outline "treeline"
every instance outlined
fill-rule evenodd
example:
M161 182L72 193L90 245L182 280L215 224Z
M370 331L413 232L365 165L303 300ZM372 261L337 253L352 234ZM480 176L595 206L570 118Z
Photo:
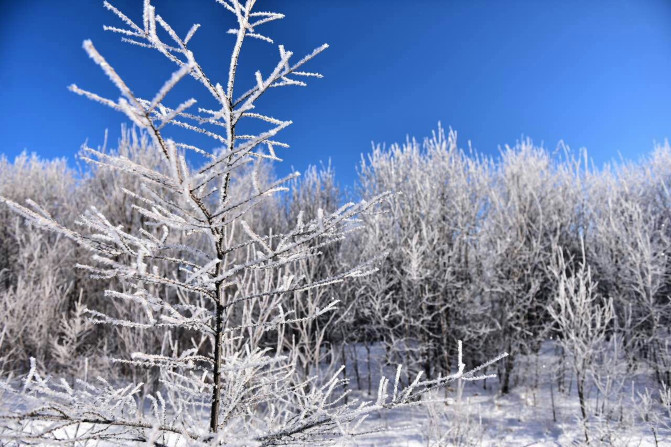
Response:
M287 291L294 322L280 332L265 332L257 343L276 349L294 349L305 377L359 358L348 354L353 347L385 346L386 362L406 364L410 376L419 370L434 378L454 370L458 339L463 341L466 363L476 364L507 350L511 355L497 365L503 393L514 385L516 356L537 352L544 340L558 337L570 357L583 363L598 362L596 343L618 342L627 367L648 364L659 382L669 384L671 365L668 328L671 324L670 265L667 258L671 252L671 147L659 146L644 161L594 169L586 154L561 150L550 152L525 140L493 157L458 149L456 134L439 129L431 138L373 150L359 165L355 196L364 200L390 190L392 197L361 218L360 229L339 244L321 247L319 255L293 262L291 274L316 282L372 259L377 273L323 287ZM191 334L185 330L142 329L92 324L85 316L85 307L143 323L142 307L103 296L111 284L123 291L123 283L115 277L93 278L77 266L87 254L66 238L34 229L6 207L0 207L0 368L5 371L26 370L31 356L49 370L78 376L106 367L110 358L128 358L134 352L162 352ZM13 162L0 158L0 195L22 204L31 198L63 224L88 224L79 216L85 209L108 216L124 229L139 228L141 215L132 211L136 198L126 192L142 190L136 175L91 164L85 172L76 171L63 160L46 161L23 154ZM257 234L275 234L334 210L348 200L330 167L310 168L289 190L275 194L231 226L230 238L241 237L246 225ZM115 151L145 167L168 169L145 135L126 130ZM231 193L247 198L276 181L271 165L259 161L231 179ZM301 321L301 317L327 305L334 297L340 300L340 311ZM166 287L159 292L178 304L181 294ZM209 251L205 239L199 248L191 237L189 250ZM244 279L249 283L269 280L261 275ZM161 229L144 225L145 230L160 237ZM140 373L128 366L121 374L134 375ZM262 304L244 314L264 312ZM186 242L175 239L174 248Z

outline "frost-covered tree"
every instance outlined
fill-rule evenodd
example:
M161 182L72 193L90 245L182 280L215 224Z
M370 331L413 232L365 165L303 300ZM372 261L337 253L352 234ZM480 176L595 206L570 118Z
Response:
M344 325L334 323L343 320L343 312L327 314L315 319L300 319L295 323L288 325L284 335L283 344L296 353L299 366L305 377L313 375L329 376L337 362L335 338L341 338L337 332ZM342 201L335 177L335 172L330 164L318 170L315 166L310 166L302 177L295 180L285 206L286 220L292 222L298 219L313 219L321 213L333 213ZM296 274L304 278L308 284L336 274L340 270L349 268L340 262L341 240L320 248L321 256L302 260L296 264ZM315 309L325 306L333 296L339 296L341 291L337 289L339 282L293 293L292 299L288 300L288 309L298 317L306 316L314 313ZM315 239L314 245L321 245L320 239ZM332 368L323 368L327 362Z
M318 305L289 306L287 300L314 300L307 291L371 273L375 268L370 261L316 278L302 266L320 256L329 245L340 241L357 226L356 217L378 203L385 194L365 202L344 204L331 211L318 208L312 217L299 213L287 228L260 233L253 223L254 212L296 175L272 182L264 182L260 160L279 160L274 149L286 146L275 137L291 123L255 111L256 101L274 87L298 85L321 75L301 70L304 65L327 47L323 45L295 63L286 48L278 46L279 62L267 73L256 72L250 89L238 93L238 63L244 41L250 37L273 43L258 30L265 24L282 18L282 14L254 11L255 1L216 0L237 19L231 32L235 37L227 78L220 83L205 73L189 46L199 27L195 24L183 37L156 12L149 0L144 1L142 23L138 24L109 3L103 4L121 20L121 27L105 27L126 42L157 51L177 66L177 70L151 98L140 98L88 40L83 48L114 84L122 97L115 101L73 85L70 90L121 112L146 134L156 157L130 157L124 153L84 148L87 161L134 177L132 189L123 188L123 211L135 215L120 224L93 206L78 219L79 230L65 226L34 202L22 204L5 197L2 201L33 224L70 239L91 256L77 267L110 284L103 294L108 301L124 303L123 309L83 309L94 324L108 324L127 330L139 330L162 341L158 350L136 352L115 362L133 368L148 368L157 374L160 388L146 394L146 407L139 398L143 383L119 383L99 376L96 382L53 380L40 373L34 360L20 390L5 382L2 402L11 408L2 417L4 438L17 441L78 443L100 440L126 445L135 441L151 444L278 445L328 442L339 436L356 433L358 425L369 412L413 403L421 393L457 379L473 380L490 362L466 372L459 345L456 372L431 381L418 374L406 388L399 388L400 367L391 390L387 379L381 379L376 402L344 401L336 389L342 384L337 375L322 382L297 374L297 349L282 342L286 328L336 312L335 296ZM174 86L191 77L205 92L209 106L196 107L196 99L177 101ZM172 127L190 130L211 138L211 147L170 138ZM241 123L255 121L251 128L267 127L258 133L242 133Z
M378 334L386 342L391 362L400 360L432 377L449 372L451 359L459 340L465 341L469 357L477 359L486 330L482 325L487 305L482 299L480 261L474 248L485 210L489 175L489 162L476 156L471 157L457 147L456 131L446 134L440 126L437 132L422 143L410 139L404 145L393 145L388 151L378 147L361 163L359 179L362 195L372 197L383 191L392 191L395 195L384 204L385 213L375 214L366 219L368 231L358 246L363 254L375 253L382 245L390 251L381 266L379 275L362 279L362 290L353 292L371 297L355 304L357 311L368 316L369 332Z
M589 261L599 282L600 293L613 298L618 329L621 333L624 348L630 359L630 366L638 359L646 359L654 369L661 384L670 380L671 362L669 355L669 335L668 326L671 321L671 308L669 275L671 267L667 257L671 255L671 201L669 197L671 152L667 146L657 148L650 158L639 164L628 164L613 167L593 176L590 180L589 220L593 223L586 235L586 248Z
M487 209L478 246L483 260L482 274L483 288L491 307L488 327L492 328L487 344L489 349L505 349L511 354L501 366L502 393L506 393L510 390L515 355L535 352L548 334L548 321L547 308L556 284L549 271L552 260L552 247L558 245L572 247L572 236L579 231L576 208L582 203L579 191L575 186L577 179L570 164L557 164L547 151L532 144L530 140L524 140L514 147L508 147L503 151L495 173L492 177Z
M586 392L585 387L586 381L595 366L595 362L606 340L606 336L613 317L612 301L602 297L597 293L596 284L592 277L590 269L584 258L575 271L567 265L563 251L559 248L554 248L555 259L552 270L558 281L558 287L553 301L549 309L550 316L558 328L560 337L559 342L569 354L576 377L577 390L583 422L587 421ZM587 426L585 425L585 441L589 442Z

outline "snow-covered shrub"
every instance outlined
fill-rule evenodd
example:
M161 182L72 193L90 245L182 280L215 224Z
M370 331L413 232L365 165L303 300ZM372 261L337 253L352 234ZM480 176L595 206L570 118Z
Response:
M486 208L477 245L482 262L481 277L483 293L490 309L487 327L491 328L487 342L488 350L504 349L511 354L500 367L503 394L509 392L515 355L536 352L542 341L548 337L548 309L556 284L549 271L552 260L552 247L558 245L569 248L574 245L580 223L577 218L577 208L582 201L579 192L578 176L568 159L563 163L554 158L547 150L534 146L530 140L525 140L512 147L506 147L490 180Z
M4 371L19 370L34 356L41 365L50 364L53 359L51 342L53 334L57 333L61 314L69 312L76 297L76 278L73 272L74 260L73 253L74 245L64 237L35 231L34 225L25 225L24 219L2 206L0 210L0 328L0 357ZM48 204L47 209L55 217L65 222L71 222L74 218L74 208L68 198L76 192L75 176L64 160L44 161L24 153L19 156L11 163L4 157L0 157L0 195L21 202L29 199Z
M291 299L287 301L287 308L299 319L294 323L288 324L282 335L284 347L297 356L296 361L305 378L312 376L330 377L339 363L337 359L345 360L337 354L337 341L343 338L341 331L346 327L340 323L346 315L348 308L344 306L341 312L327 314L315 319L303 317L314 314L317 309L326 306L334 296L341 296L340 282L294 292ZM335 170L328 164L318 169L313 165L299 178L294 180L290 195L285 203L286 221L293 222L299 219L313 219L323 213L334 213L342 201L335 177ZM331 244L319 247L321 254L317 257L306 258L296 263L293 274L304 279L308 285L332 276L338 272L351 266L344 265L340 260L342 240ZM313 245L318 246L322 243L316 238Z
M436 133L421 144L413 139L402 145L393 145L388 151L378 147L360 164L359 185L363 197L370 197L387 190L395 193L382 207L383 212L366 217L367 232L356 246L364 256L379 252L379 247L386 247L389 252L380 268L380 274L361 280L361 288L352 292L369 298L355 301L355 311L362 316L357 320L368 326L370 335L379 337L387 343L391 362L401 361L415 370L421 370L431 378L449 372L458 340L463 340L468 348L467 357L477 361L486 330L482 325L482 315L487 313L487 304L481 300L480 260L474 247L485 208L489 174L489 162L470 156L457 148L456 132L446 134L440 127Z
M671 151L668 146L658 147L650 158L639 164L628 164L617 166L592 176L589 187L589 220L591 224L586 233L586 246L588 261L593 267L602 294L613 298L617 327L625 350L628 354L630 366L638 359L645 359L654 368L658 381L662 383L669 380L671 368L669 353L671 310L669 273L671 268L668 258L671 254L671 211L669 193L671 178Z
M440 401L429 401L424 404L428 415L423 427L422 434L428 447L441 447L445 446L456 447L475 447L483 445L483 437L484 431L481 410L477 405L471 403L466 399L459 399L448 405Z
M389 253L381 267L381 274L363 279L361 287L350 294L369 297L354 303L353 311L366 317L357 320L370 328L368 333L388 341L390 355L431 375L450 370L449 359L458 339L466 340L467 357L475 360L485 358L500 349L512 353L500 368L503 393L509 391L514 355L534 352L549 334L549 317L546 310L556 284L549 270L554 245L559 244L571 252L578 250L578 235L582 228L583 184L580 163L568 153L561 159L527 140L505 149L496 161L457 149L455 132L446 137L441 129L434 137L425 141L423 147L413 139L402 146L394 145L388 151L377 147L361 165L359 181L362 195L388 190L398 193L386 204L387 213L367 216L367 232L356 246L364 253L374 253L379 246L387 246Z

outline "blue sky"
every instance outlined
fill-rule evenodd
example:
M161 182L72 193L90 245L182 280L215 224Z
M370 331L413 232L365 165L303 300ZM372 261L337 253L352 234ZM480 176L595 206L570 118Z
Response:
M634 160L651 151L654 143L671 136L671 2L660 0L526 1L258 0L258 9L285 13L288 18L266 27L266 33L300 56L325 42L332 46L307 68L326 75L305 88L281 88L262 100L258 109L295 122L282 136L293 147L279 154L286 161L276 169L281 173L331 158L341 183L352 183L361 154L369 151L372 142L389 143L405 140L407 134L422 139L441 123L458 131L461 147L470 142L478 151L496 155L499 145L512 144L524 135L553 150L561 139L573 148L586 147L597 164L622 156ZM103 32L102 24L119 25L119 21L96 0L0 1L0 131L3 137L0 152L11 158L25 149L46 158L64 156L71 160L85 139L94 147L102 143L105 129L109 129L111 141L117 140L124 116L70 93L66 88L71 83L115 99L119 93L81 49L81 42L88 37L139 95L152 96L175 68L154 52L120 43L117 35ZM194 39L195 54L212 77L223 82L233 36L225 34L233 18L213 0L154 0L157 11L184 34L195 21L203 25ZM251 82L254 69L270 70L277 52L266 44L255 40L243 49L241 82ZM133 18L141 18L141 0L112 0L113 4ZM200 95L186 86L184 94Z

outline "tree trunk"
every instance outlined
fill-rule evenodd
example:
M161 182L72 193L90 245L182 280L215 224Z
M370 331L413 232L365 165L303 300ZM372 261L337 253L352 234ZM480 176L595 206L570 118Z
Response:
M218 431L220 407L221 407L221 368L223 344L223 323L224 301L224 290L223 281L216 283L217 297L215 312L214 358L213 373L213 386L210 419L210 431L214 433ZM216 271L216 275L219 276L223 273L223 255L221 247L217 247L220 261L217 265Z

